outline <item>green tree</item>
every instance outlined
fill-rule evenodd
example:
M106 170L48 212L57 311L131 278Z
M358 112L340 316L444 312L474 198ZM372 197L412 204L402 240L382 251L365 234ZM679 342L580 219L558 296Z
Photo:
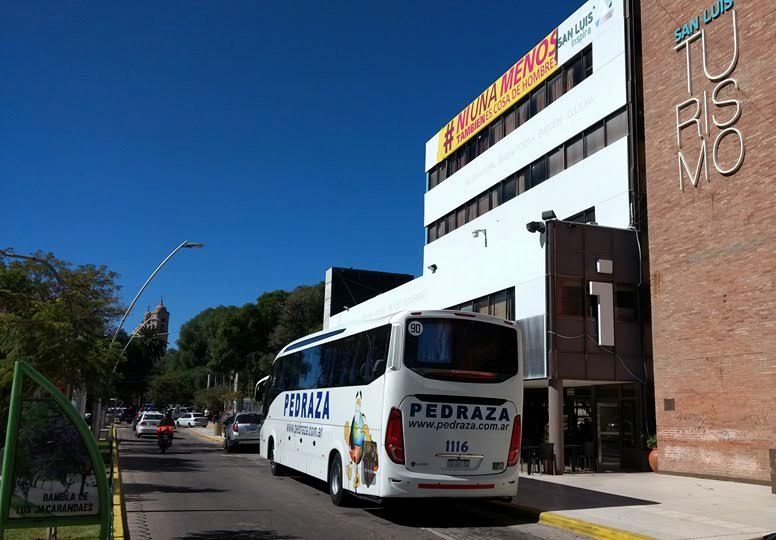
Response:
M31 256L16 256L11 249L0 250L0 397L1 401L9 395L13 364L17 360L24 360L61 387L84 387L90 395L107 397L112 384L112 369L121 352L108 347L113 323L122 312L117 295L116 274L104 266L86 265L75 266L48 253L38 252Z

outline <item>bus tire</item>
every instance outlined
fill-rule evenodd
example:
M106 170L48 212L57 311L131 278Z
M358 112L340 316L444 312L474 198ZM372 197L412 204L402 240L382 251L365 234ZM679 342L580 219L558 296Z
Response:
M345 505L346 501L346 494L342 480L342 466L340 456L338 452L334 452L330 458L328 478L328 485L330 497L334 505L339 507Z
M284 472L283 466L278 463L274 460L274 441L270 438L268 442L267 457L270 462L270 471L273 476L282 476Z

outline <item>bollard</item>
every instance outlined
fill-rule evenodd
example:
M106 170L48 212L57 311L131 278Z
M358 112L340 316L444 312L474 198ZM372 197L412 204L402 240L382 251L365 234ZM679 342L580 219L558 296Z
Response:
M771 474L771 484L772 494L776 494L776 449L770 449L769 452L770 456Z

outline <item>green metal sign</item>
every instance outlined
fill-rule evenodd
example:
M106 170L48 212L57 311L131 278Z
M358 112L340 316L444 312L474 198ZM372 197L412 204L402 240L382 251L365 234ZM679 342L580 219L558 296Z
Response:
M97 524L101 526L100 539L110 538L111 511L110 496L104 463L95 440L82 417L59 390L37 371L24 362L16 362L14 372L0 486L0 540L6 529Z

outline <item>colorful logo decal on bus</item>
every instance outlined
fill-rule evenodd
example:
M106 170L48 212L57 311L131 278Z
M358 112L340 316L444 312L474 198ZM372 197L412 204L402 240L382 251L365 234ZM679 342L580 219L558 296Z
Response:
M350 482L351 477L354 489L358 488L362 481L359 474L359 466L363 461L363 483L368 487L374 483L378 467L377 446L372 440L364 415L361 410L362 400L362 391L357 391L355 402L355 411L351 421L346 421L344 428L344 437L349 449L349 462L345 469L346 476Z

